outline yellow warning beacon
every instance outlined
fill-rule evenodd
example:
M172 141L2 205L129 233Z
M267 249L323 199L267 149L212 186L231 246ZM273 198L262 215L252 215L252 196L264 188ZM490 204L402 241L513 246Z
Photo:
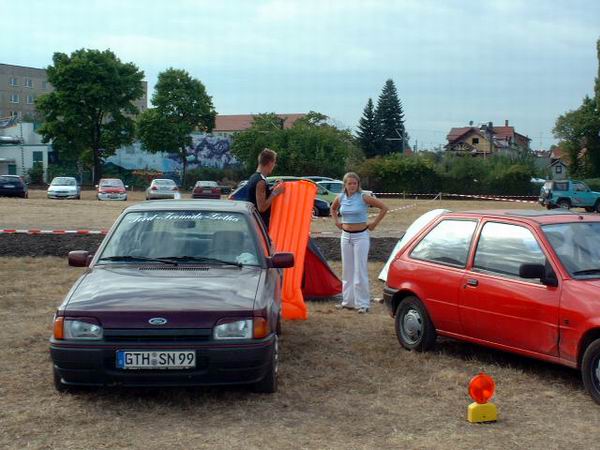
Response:
M495 390L495 383L491 376L481 373L471 379L469 385L469 394L474 401L468 407L467 420L472 423L496 422L497 418L497 412L496 405L487 401L493 397Z

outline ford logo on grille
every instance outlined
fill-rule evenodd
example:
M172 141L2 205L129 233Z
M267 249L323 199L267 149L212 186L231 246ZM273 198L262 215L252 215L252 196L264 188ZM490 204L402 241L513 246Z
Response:
M152 325L163 325L167 323L167 319L159 317L155 317L157 318L152 318L147 321Z

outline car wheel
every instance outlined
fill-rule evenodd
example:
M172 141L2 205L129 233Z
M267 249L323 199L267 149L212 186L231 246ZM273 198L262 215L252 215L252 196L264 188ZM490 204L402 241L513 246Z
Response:
M261 393L273 393L277 392L278 385L277 381L279 356L278 351L278 338L276 334L275 336L273 346L272 359L269 365L268 371L265 377L261 380L253 385L254 392Z
M595 211L599 213L600 213L600 201L597 201L594 207Z
M314 205L312 212L313 217L319 217L319 209L315 206Z
M590 344L587 348L584 354L581 367L583 384L588 393L589 393L595 402L600 404L600 338Z
M569 201L565 199L562 199L557 202L557 205L559 208L570 209L571 205Z
M403 347L410 350L425 351L429 349L434 345L436 338L436 331L423 304L417 297L409 296L404 299L398 306L395 318L395 328L398 340Z

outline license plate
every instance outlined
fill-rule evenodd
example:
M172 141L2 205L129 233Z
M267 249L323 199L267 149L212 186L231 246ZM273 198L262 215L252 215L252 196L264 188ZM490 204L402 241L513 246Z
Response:
M15 185L11 184L5 184L4 187L7 188L15 188Z
M117 350L117 368L124 369L190 369L196 367L196 355L195 351L139 351Z
M109 198L114 199L120 197L116 194L111 194L110 193Z

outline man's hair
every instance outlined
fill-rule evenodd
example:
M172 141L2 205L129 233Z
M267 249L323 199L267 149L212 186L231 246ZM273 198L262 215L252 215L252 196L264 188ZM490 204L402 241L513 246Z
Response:
M276 157L277 157L277 153L271 149L265 148L260 153L258 157L258 161L259 165L264 166L274 161L275 161Z

